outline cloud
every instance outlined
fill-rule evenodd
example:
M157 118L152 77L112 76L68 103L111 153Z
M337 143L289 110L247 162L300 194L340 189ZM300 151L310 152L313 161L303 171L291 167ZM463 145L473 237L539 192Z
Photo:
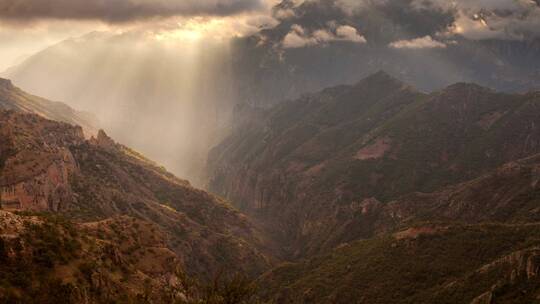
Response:
M410 40L400 40L389 44L390 48L401 49L427 49L442 48L446 48L446 44L435 40L430 36L423 37Z
M358 33L357 29L351 26L345 25L337 28L336 31L337 36L342 40L360 43L365 43L367 42L365 38L366 37L364 37Z
M334 0L336 5L341 8L344 12L348 14L352 14L357 11L370 9L376 6L381 6L386 5L388 4L388 0Z
M277 9L274 13L274 17L280 20L284 20L296 17L296 14L294 10L290 8L286 8L288 9Z
M265 0L110 0L106 1L102 0L0 0L0 19L23 22L38 19L62 19L85 20L100 20L112 23L126 22L158 17L205 15L214 15L225 16L264 8Z
M313 37L309 37L305 34L305 30L301 26L297 25L293 25L290 32L286 35L282 43L284 48L300 48L308 46L317 44L317 40Z
M312 21L317 18L323 22L330 20L346 20L347 24L361 24L364 34L368 37L376 35L386 35L385 44L389 41L403 39L413 36L423 37L427 35L434 37L440 34L452 36L458 35L471 40L498 39L513 40L527 40L540 38L540 0L401 0L397 1L381 0L283 0L287 4L281 7L285 9L280 15L289 17L296 23L308 28L318 23ZM381 23L385 27L392 28L384 33L380 33ZM304 23L300 20L309 20Z
M342 25L338 26L334 24L329 24L329 29L319 29L308 33L301 25L296 24L291 27L290 31L284 38L282 44L283 48L299 48L324 44L337 41L346 41L356 43L367 43L366 39L360 34L356 28L346 25Z
M413 0L411 5L418 10L440 9L453 13L455 21L448 31L444 34L451 35L459 35L468 39L476 40L491 39L510 39L517 40L540 37L540 8L539 1L533 0L458 0L454 1L440 0Z

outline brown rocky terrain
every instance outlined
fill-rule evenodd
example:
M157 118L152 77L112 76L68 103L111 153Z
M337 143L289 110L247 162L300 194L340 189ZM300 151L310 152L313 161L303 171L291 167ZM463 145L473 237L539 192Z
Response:
M362 241L353 242L339 247L324 254L294 263L282 264L260 278L261 285L266 286L264 293L267 298L275 300L279 303L461 303L537 303L540 296L540 282L539 278L540 260L538 239L539 233L538 224L509 226L497 224L459 225L439 225L427 223L406 231L395 234L388 234Z
M82 128L48 120L37 115L3 110L0 114L1 146L0 183L2 208L11 211L55 212L75 221L84 227L94 227L88 222L98 222L98 226L110 226L111 217L118 225L117 237L124 237L122 233L131 226L119 220L122 216L136 219L143 225L151 225L157 236L163 236L159 247L165 248L186 272L197 277L207 278L222 270L232 273L240 272L248 276L257 275L269 267L270 261L260 235L247 218L234 209L226 202L205 192L191 187L187 181L181 180L129 148L116 143L101 130L95 139L86 140L83 135ZM146 269L154 268L150 263Z
M185 288L187 282L176 254L167 248L165 235L161 234L159 228L147 222L128 217L116 217L102 222L74 224L62 218L49 215L14 214L10 212L0 211L0 275L1 279L0 296L1 303L104 303L114 301L123 301L129 303L148 301L159 302L171 302L177 300L188 300L191 291Z
M432 193L413 193L388 203L383 203L373 199L367 199L359 205L354 214L354 220L344 224L344 231L335 231L337 236L347 233L354 235L362 235L365 240L346 242L329 251L306 259L280 265L260 278L261 285L266 286L265 297L281 303L445 303L537 303L540 298L539 212L540 200L540 154L509 163L489 173L472 180L447 187Z
M381 71L352 86L338 86L264 111L244 105L237 108L239 118L231 136L213 150L209 161L210 189L230 200L248 216L236 210L225 200L198 189L100 131L87 140L82 127L50 120L18 109L0 112L0 212L0 302L45 303L234 303L260 303L257 297L273 303L534 303L540 300L539 270L540 266L540 126L540 94L503 94L471 84L457 84L431 94L422 93ZM233 278L223 285L218 281L222 274L239 273L248 278L258 278L259 292L245 278ZM285 258L289 262L278 264L275 255ZM214 279L207 287L195 281L204 282Z
M536 223L540 221L540 153L530 157L508 163L494 170L475 179L443 188L431 193L416 192L402 196L395 200L385 203L372 198L366 199L356 204L351 205L352 219L342 224L343 230L335 231L330 242L341 242L340 237L345 234L362 238L367 238L401 229L426 221L468 224L493 223L520 224Z

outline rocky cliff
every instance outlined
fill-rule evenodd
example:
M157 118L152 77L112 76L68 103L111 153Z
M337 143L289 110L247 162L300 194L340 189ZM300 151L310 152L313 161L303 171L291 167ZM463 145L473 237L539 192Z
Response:
M81 128L58 122L51 121L36 115L3 110L0 114L0 131L2 129L0 179L2 208L9 211L54 212L83 225L90 222L107 223L108 219L127 216L147 225L151 225L157 234L163 235L162 247L170 251L183 269L189 274L202 278L208 278L222 270L232 273L239 272L252 277L269 268L270 261L260 235L247 218L234 209L226 202L201 190L191 187L189 183L174 176L136 152L115 142L101 130L95 138L86 141Z

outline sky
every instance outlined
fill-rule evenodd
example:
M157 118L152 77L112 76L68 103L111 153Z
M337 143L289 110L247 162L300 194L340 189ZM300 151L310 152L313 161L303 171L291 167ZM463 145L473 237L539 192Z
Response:
M379 6L391 7L399 5L420 11L443 11L452 15L453 23L447 30L437 32L437 38L432 35L399 40L388 44L393 48L442 48L450 36L458 34L468 39L525 39L540 33L540 15L539 0L330 0L284 0L280 9L271 9L281 0L46 0L0 0L0 71L19 63L27 56L67 38L80 36L93 31L123 32L128 31L150 32L161 40L196 37L202 35L210 36L216 39L253 34L262 28L271 27L296 16L298 7L305 3L330 2L342 8L344 13L353 14ZM345 40L360 43L367 42L360 29L353 28L336 20L336 24L311 31L294 24L280 46L287 48L311 47L329 42Z
M149 33L159 41L178 39L190 39L205 35L218 39L251 34L263 27L271 26L276 21L270 17L271 6L275 5L275 0L77 0L0 0L0 72L23 61L27 57L47 47L73 37L79 37L93 31L120 33L132 31Z
M412 51L427 54L425 50L433 51L433 61L444 67L440 73L457 67L440 60L437 52L454 50L453 45L464 39L475 40L494 39L524 41L540 38L540 0L0 0L0 74L43 49L58 44L47 56L34 56L32 63L3 73L26 91L53 100L63 101L76 108L93 112L113 137L165 165L181 176L190 177L192 163L204 163L207 149L213 145L230 113L217 115L238 101L232 84L238 77L231 68L236 55L228 43L231 38L251 35L259 41L255 43L282 60L302 49L317 48L321 50L334 43L338 51L328 56L339 56L339 45L354 46L353 50L371 49L365 46L387 49L392 54L405 54L406 60ZM264 68L264 62L255 66ZM291 65L291 74L296 68Z

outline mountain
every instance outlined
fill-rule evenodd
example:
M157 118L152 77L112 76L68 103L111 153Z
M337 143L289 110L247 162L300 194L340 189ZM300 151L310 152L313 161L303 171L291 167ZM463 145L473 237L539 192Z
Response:
M49 120L37 115L11 111L0 111L0 202L3 215L20 224L13 233L9 224L1 232L3 242L11 242L6 249L11 260L23 259L25 264L14 262L14 267L29 276L25 281L4 280L1 288L12 290L17 295L29 296L47 288L48 281L38 280L40 268L31 269L40 258L51 258L45 262L47 279L56 277L72 284L66 292L71 298L87 293L92 297L97 293L114 300L120 300L125 293L128 298L139 292L143 282L149 279L150 288L156 284L170 287L166 278L177 274L177 269L191 277L205 281L222 271L228 274L240 273L251 279L269 268L273 260L260 233L247 218L221 199L192 187L188 182L178 178L136 152L115 142L102 131L90 139L85 139L81 127ZM56 215L70 226L69 230L56 220L51 223L45 218L49 214ZM24 249L21 255L13 251L21 241ZM89 269L81 267L93 260L98 264ZM81 275L90 276L80 284ZM27 249L35 253L27 256ZM29 280L37 284L26 285ZM55 245L62 246L55 252Z
M208 171L210 189L231 202L195 188L137 152L113 140L102 130L87 140L82 127L18 110L0 110L0 302L40 303L168 302L193 303L307 303L531 303L540 297L540 225L540 131L537 121L540 116L540 93L504 94L474 84L458 83L433 93L425 93L381 71L351 85L338 86L272 107L260 109L248 104L238 104L232 134L211 152Z
M331 88L263 111L264 120L249 120L211 152L209 159L209 190L227 198L243 210L265 224L266 229L279 241L287 256L300 257L324 251L343 243L372 236L370 221L357 216L374 205L388 203L403 195L414 192L432 192L444 187L477 177L507 162L526 157L540 152L540 130L537 121L540 116L540 97L539 93L516 94L499 93L473 84L459 83L430 94L423 93L380 71L354 85Z
M266 296L284 303L302 300L318 303L348 303L356 301L367 303L532 303L538 300L540 289L538 282L540 255L538 240L540 231L538 227L540 195L540 154L528 158L512 162L476 179L447 187L433 193L415 193L407 195L387 204L372 201L366 202L356 214L356 222L347 228L351 230L361 225L372 227L372 237L367 240L345 243L327 253L304 260L279 266L260 278L261 284L266 287Z
M193 45L187 42L162 43L144 34L136 33L115 34L99 32L94 32L77 38L68 39L34 54L17 66L4 73L5 77L11 79L27 91L49 99L67 101L71 107L91 112L99 118L101 127L118 140L166 166L171 171L195 184L200 182L208 151L221 137L223 126L228 119L235 96L230 87L229 61L225 47L216 42L205 41L204 45ZM161 144L168 141L168 145Z
M29 113L37 114L49 119L65 122L74 125L78 125L83 127L83 131L89 136L97 134L97 119L88 113L76 111L64 103L50 101L27 93L12 84L10 80L0 78L0 110L14 110Z
M262 107L267 107L336 85L351 84L379 70L385 70L424 91L435 91L457 82L472 82L502 91L521 92L540 88L540 41L537 36L520 35L511 39L497 36L485 39L445 34L450 28L456 28L454 13L438 9L417 9L434 1L356 1L358 6L365 5L366 9L343 9L343 4L354 5L354 1L329 0L296 1L282 0L273 9L276 26L244 37L235 37L222 44L214 37L205 37L198 42L170 39L160 40L146 29L136 29L118 34L95 32L58 43L30 56L26 60L2 74L29 92L53 100L68 101L70 106L94 113L108 132L115 138L165 165L173 172L200 186L204 184L204 169L208 151L226 136L234 107L239 103L249 103ZM428 38L429 46L417 48L393 48L392 43ZM287 47L284 43L286 36L292 33L312 43L301 47ZM338 29L358 35L352 37L336 37ZM477 15L498 16L496 12L482 12ZM516 23L520 23L519 12L515 12ZM165 148L159 144L163 141L170 143ZM471 28L476 24L480 20L471 20ZM524 17L533 18L533 13Z
M234 54L238 54L233 61L233 71L241 100L264 107L299 97L306 92L316 92L324 88L344 84L350 84L375 72L382 69L425 91L439 90L455 82L473 82L502 91L521 92L540 88L538 80L540 41L537 35L522 35L518 38L490 37L469 37L462 34L448 34L448 29L455 28L460 14L474 15L473 11L459 12L460 3L456 3L455 10L441 10L435 1L422 1L426 5L419 10L419 1L359 1L324 0L302 1L282 0L274 9L274 17L280 22L276 27L263 30L255 35L237 40L233 43ZM335 34L339 26L353 27L367 41L363 44L352 41L317 41L317 33ZM412 41L428 37L439 44L424 47L396 48L391 45L399 41ZM312 43L288 48L284 45L285 39L291 33ZM497 12L487 10L474 11L481 15L498 16ZM471 20L468 26L480 29L483 25L474 25L480 20Z
M540 254L538 240L538 225L507 226L494 224L454 226L440 226L428 224L397 233L347 244L328 253L305 261L283 265L266 274L260 279L263 286L267 286L266 295L280 303L470 303L535 303L540 295L538 282Z
M121 300L131 302L146 300L160 301L166 298L172 299L185 297L188 291L183 289L184 279L181 266L175 254L166 246L166 238L155 225L138 219L127 217L119 217L93 223L75 224L61 217L50 215L29 215L0 211L1 222L0 227L0 302L8 303L101 303Z

